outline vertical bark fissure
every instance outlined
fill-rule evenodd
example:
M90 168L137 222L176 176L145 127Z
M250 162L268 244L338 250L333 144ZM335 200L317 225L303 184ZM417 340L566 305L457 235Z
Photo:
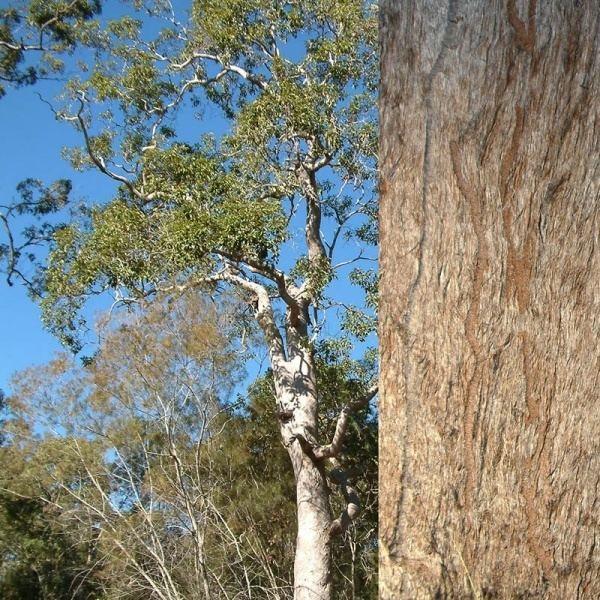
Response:
M473 370L468 380L466 394L463 427L465 464L466 472L465 496L466 518L470 521L476 479L475 472L474 421L478 403L477 397L481 387L481 372L482 364L486 359L486 355L479 340L478 333L480 326L480 307L484 275L488 265L488 248L484 233L481 192L476 189L474 183L466 180L462 168L459 145L453 140L450 144L450 151L454 173L459 191L467 202L476 240L473 275L467 315L465 321L465 335L473 355Z
M530 284L533 272L538 234L536 230L536 221L533 217L534 207L533 200L530 200L528 219L524 241L520 252L516 248L513 231L514 212L513 205L521 186L516 173L518 166L519 151L525 126L525 111L518 104L515 108L515 123L511 143L501 163L500 170L500 187L502 202L502 215L503 231L507 247L506 294L509 303L514 293L516 298L518 312L521 316L528 310L530 298ZM545 461L542 456L548 424L541 421L540 402L533 389L531 340L528 331L522 328L516 334L520 342L522 357L522 370L524 381L524 393L527 410L525 424L536 441L530 455L524 458L524 475L520 487L521 494L525 503L525 527L528 544L533 555L537 560L547 580L552 576L553 560L544 547L552 545L547 539L550 535L547 525L543 523L535 503L543 501L544 495L539 493L539 481Z
M531 551L537 560L547 580L553 576L553 558L546 548L552 546L551 535L547 524L543 520L536 506L536 501L541 502L545 500L545 495L540 488L540 479L548 476L548 463L546 440L549 428L549 423L547 417L543 422L540 413L540 398L536 398L533 387L531 342L528 332L520 330L521 349L523 357L523 371L525 386L525 397L527 409L527 415L525 419L525 426L530 428L536 437L535 446L531 451L530 455L525 457L525 476L521 485L521 493L525 501L526 527L527 540Z
M411 461L412 444L408 441L414 420L414 405L416 401L413 390L413 361L411 355L418 334L411 331L413 309L416 291L421 281L423 268L423 260L427 235L427 199L430 182L432 107L431 96L434 79L441 69L447 50L453 47L457 28L457 0L449 0L448 5L445 28L438 54L426 78L424 103L425 109L424 139L422 157L422 182L420 202L420 230L416 253L416 273L408 291L405 311L402 320L404 352L403 371L404 387L406 396L405 427L403 434L403 444L404 450L401 469L400 494L393 533L388 542L386 552L392 557L399 555L400 544L406 527L407 507L412 490L411 473L412 466Z
M512 202L515 198L520 185L514 172L517 167L517 160L525 123L525 111L519 106L515 106L515 113L516 121L510 146L503 158L500 168L500 188L503 207L502 214L504 236L507 246L506 293L509 301L514 291L520 313L524 313L529 303L529 288L533 267L536 242L535 222L532 217L533 211L533 205L529 207L528 223L526 236L520 252L516 248L513 235L513 222L514 218Z

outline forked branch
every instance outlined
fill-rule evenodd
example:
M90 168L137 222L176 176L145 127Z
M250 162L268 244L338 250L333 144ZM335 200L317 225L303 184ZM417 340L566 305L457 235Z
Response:
M320 459L333 458L339 455L347 430L350 416L356 411L365 406L375 397L378 392L378 388L375 384L362 396L343 407L338 417L334 434L330 443L313 449L314 458Z
M332 537L343 534L348 528L351 523L356 519L361 509L360 500L357 491L352 487L348 485L347 477L345 472L339 465L336 459L333 459L335 467L329 474L330 479L340 486L346 502L346 506L342 511L339 517L332 522L329 531L330 538Z

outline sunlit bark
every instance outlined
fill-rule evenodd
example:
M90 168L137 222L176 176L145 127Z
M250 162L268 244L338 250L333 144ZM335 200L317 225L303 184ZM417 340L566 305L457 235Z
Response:
M423 2L386 0L381 5L382 78L381 97L381 363L380 448L381 598L387 600L406 598L595 598L600 596L600 551L597 543L600 472L600 405L598 401L600 277L600 187L599 183L600 3L594 2L517 0Z

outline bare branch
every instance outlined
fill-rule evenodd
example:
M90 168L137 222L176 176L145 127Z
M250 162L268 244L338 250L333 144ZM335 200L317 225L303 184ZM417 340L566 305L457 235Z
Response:
M361 248L358 255L354 258L343 261L332 266L332 270L337 270L343 267L348 266L357 262L362 261L367 261L376 262L376 259L371 258L363 256L363 249Z
M213 277L222 281L226 281L242 288L252 293L256 297L255 317L265 336L269 349L272 365L275 367L283 361L285 361L285 348L282 336L275 319L272 303L267 290L263 285L245 278L240 272L234 272L233 267L227 265L224 271Z
M220 55L203 52L195 52L188 58L180 63L171 63L173 68L178 71L184 69L198 59L210 60L221 65L224 71L234 73L264 90L269 89L269 83L262 78L237 65L225 62Z
M339 455L346 433L350 416L355 412L369 403L378 393L378 386L374 385L361 397L343 407L338 417L334 434L330 443L324 446L313 448L313 454L316 459L332 458Z
M3 40L0 40L0 46L12 51L47 51L41 44L30 45L22 44L24 43L13 44Z
M300 165L297 169L296 173L298 178L307 202L307 218L305 228L305 233L308 251L308 255L309 261L313 264L318 264L320 260L327 257L320 230L322 214L319 193L319 188L314 171L307 169L304 165Z
M346 502L346 506L338 518L334 520L331 524L329 532L330 537L332 537L343 534L358 515L361 507L359 497L357 491L352 487L348 485L347 476L345 472L334 459L335 463L335 468L329 473L329 477L340 486Z
M17 266L20 255L27 248L34 246L40 245L43 238L37 238L33 236L28 237L20 246L15 245L14 239L7 216L10 215L10 208L6 214L0 212L0 219L5 230L7 238L7 245L8 252L6 270L6 281L9 286L13 286L13 277L17 277L23 282L30 293L41 299L41 293L33 281L26 276Z
M80 106L78 111L75 116L68 116L62 115L61 118L66 121L76 122L82 132L86 148L88 155L96 167L104 174L116 181L125 185L132 195L139 199L146 201L153 200L156 196L155 194L144 194L137 189L131 181L127 178L114 172L108 168L103 158L96 155L92 147L90 135L82 115L85 105L85 95L80 92L79 102Z

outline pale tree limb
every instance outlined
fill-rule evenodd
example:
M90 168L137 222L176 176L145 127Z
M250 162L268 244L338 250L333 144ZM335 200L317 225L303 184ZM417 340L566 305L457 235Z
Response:
M341 488L346 504L339 517L331 523L329 533L331 537L343 534L360 513L361 505L357 490L349 485L346 472L342 468L338 459L347 430L349 418L352 413L367 405L378 393L378 385L373 385L364 395L345 406L341 411L336 424L336 428L330 444L313 449L313 454L316 459L321 459L329 458L335 468L329 473L329 477Z
M355 520L360 512L361 508L360 500L357 491L352 487L348 485L347 476L345 472L339 465L337 459L333 458L335 468L329 473L329 477L340 486L346 502L346 506L342 511L339 517L332 522L329 531L330 538L332 537L343 534L348 528L351 523Z
M282 271L260 259L244 256L237 256L222 250L215 250L214 253L230 261L243 264L252 272L268 279L277 285L277 289L282 300L289 306L297 304L297 300L293 296L294 290L287 277Z
M378 386L374 385L362 396L343 407L338 417L334 434L330 443L326 445L313 448L313 454L315 458L319 460L329 458L333 458L339 455L347 430L349 419L354 412L367 405L378 393Z
M277 368L286 358L284 342L280 331L275 319L272 302L267 290L263 285L245 278L239 271L235 272L231 266L227 265L225 269L217 276L220 280L229 282L251 292L256 298L255 317L265 336L271 359L272 367Z
M327 253L321 235L321 223L322 215L318 184L314 170L308 169L304 164L298 166L296 173L301 187L307 203L307 215L305 229L305 235L308 253L310 264L317 267L322 260L327 258Z
M237 65L225 62L221 56L204 52L194 52L194 54L179 64L171 63L172 68L177 71L182 70L191 64L197 59L208 60L218 63L224 71L230 72L236 74L245 80L257 86L263 90L267 90L269 87L269 83L260 77ZM167 56L162 58L168 60Z
M144 295L150 295L154 293L182 293L202 285L226 282L251 293L255 300L254 307L255 317L266 339L272 366L276 368L282 365L286 360L285 344L280 330L275 318L272 300L266 287L258 282L248 279L237 266L227 262L221 269L209 275L195 277L191 280L181 284L175 284L153 288ZM282 273L273 268L273 276L284 278ZM287 296L290 302L294 301L292 293L287 291ZM224 253L220 252L221 257L225 258Z
M21 43L14 44L4 40L0 40L0 46L9 50L17 52L24 51L47 51L47 49L41 45L37 44L33 45L29 45Z
M350 416L357 410L367 405L378 394L378 388L375 384L363 395L343 407L338 418L335 431L331 442L324 446L318 446L314 438L305 431L295 431L291 441L298 440L306 453L310 455L315 460L329 459L335 467L328 475L331 480L340 487L346 503L345 507L338 518L332 521L329 531L330 538L343 534L360 513L361 505L357 490L348 484L348 479L337 458L340 453L347 429Z

